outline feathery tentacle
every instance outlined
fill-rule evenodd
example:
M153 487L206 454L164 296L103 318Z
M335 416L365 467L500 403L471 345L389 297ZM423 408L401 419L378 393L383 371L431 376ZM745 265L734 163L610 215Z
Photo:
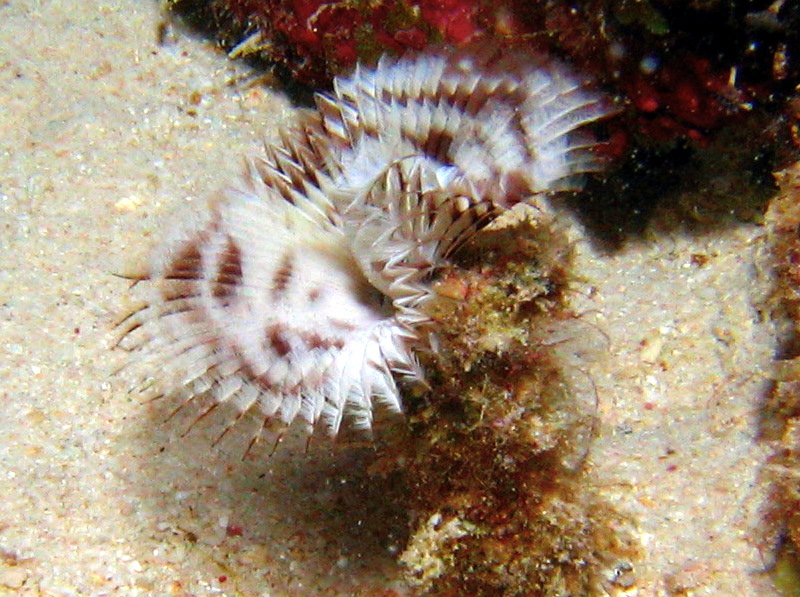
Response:
M155 250L145 280L144 304L121 323L123 344L164 369L153 387L158 394L181 390L188 398L207 392L213 401L195 420L201 420L225 402L238 411L220 438L246 413L255 413L264 425L273 418L288 424L300 417L310 430L319 424L335 435L346 419L364 431L371 429L376 404L400 412L401 398L397 380L423 380L414 352L428 349L431 323L425 308L434 297L432 280L458 247L505 209L531 195L575 184L576 178L603 165L592 152L595 140L579 128L609 113L605 103L558 62L529 54L485 49L441 51L396 59L383 58L374 69L358 67L353 75L336 80L333 94L317 96L317 111L302 111L278 144L266 146L264 156L250 161L239 185L186 216Z

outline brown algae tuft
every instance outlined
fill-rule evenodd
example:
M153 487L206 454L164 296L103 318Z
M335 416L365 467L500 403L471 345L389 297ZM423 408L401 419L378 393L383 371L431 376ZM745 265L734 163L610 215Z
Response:
M591 379L582 371L581 362L607 344L603 333L568 310L571 244L554 226L524 219L512 226L483 232L462 252L460 261L437 282L438 300L431 310L440 344L438 351L421 356L431 390L408 401L410 428L405 449L385 453L379 465L384 471L403 466L409 487L412 534L402 558L409 582L430 595L605 595L634 583L632 562L638 555L629 522L600 497L588 481L583 467L594 429L596 396Z

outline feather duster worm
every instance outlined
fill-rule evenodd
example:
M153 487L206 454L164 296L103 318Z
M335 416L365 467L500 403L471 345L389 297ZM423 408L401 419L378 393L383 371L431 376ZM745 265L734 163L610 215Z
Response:
M224 402L234 406L238 414L225 431L247 413L255 413L265 425L275 419L287 425L299 417L311 432L320 423L334 436L346 418L357 428L370 430L375 406L401 411L399 381L424 381L414 351L431 350L432 326L425 307L435 296L431 280L460 244L510 206L532 195L575 186L581 174L600 168L592 137L576 129L607 114L609 109L560 64L520 51L513 55L485 49L440 52L380 61L376 69L357 68L354 75L336 80L332 94L316 96L317 110L303 112L277 145L267 147L265 156L249 160L243 180L188 216L154 250L148 271L138 279L144 283L143 305L123 322L121 344L161 368L154 383L157 392L212 397L200 418Z

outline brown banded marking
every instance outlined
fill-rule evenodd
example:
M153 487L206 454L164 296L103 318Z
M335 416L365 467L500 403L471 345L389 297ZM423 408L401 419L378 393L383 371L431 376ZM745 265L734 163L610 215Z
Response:
M329 350L332 348L340 348L344 345L341 340L325 338L316 332L300 332L299 337L307 349L312 351L317 350Z
M286 337L286 327L280 323L271 325L266 328L265 336L267 343L275 354L280 358L285 358L292 350L291 344Z
M211 295L220 302L222 306L229 306L231 297L235 295L238 287L243 285L242 251L232 237L228 235L224 248L219 252L216 271L211 282Z
M331 317L329 320L330 325L335 328L344 332L351 332L355 331L359 328L350 322L341 320Z
M202 255L198 245L200 241L199 239L193 239L182 248L171 262L169 268L164 275L164 279L169 280L198 280L203 278L202 266Z
M274 272L272 279L271 296L275 301L279 301L285 294L294 274L294 255L293 251L287 251L282 257L280 262Z

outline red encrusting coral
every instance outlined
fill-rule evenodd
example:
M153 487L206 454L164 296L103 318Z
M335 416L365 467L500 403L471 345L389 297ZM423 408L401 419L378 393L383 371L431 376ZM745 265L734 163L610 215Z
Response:
M706 144L708 133L745 116L752 108L757 90L738 88L731 82L731 73L714 69L708 59L689 54L672 60L651 73L636 69L619 79L619 87L629 99L634 110L637 131L644 137L659 142L683 137L701 144Z
M582 0L533 3L522 0L373 0L369 2L350 0L173 0L168 5L194 16L237 56L255 55L285 67L296 80L317 87L328 85L334 76L350 69L357 61L369 63L385 52L399 53L441 43L459 45L485 38L503 44L520 43L565 56L583 72L617 93L628 112L615 137L618 146L628 146L633 136L636 143L661 144L685 139L703 146L718 129L747 115L757 103L771 101L800 80L800 36L794 31L800 23L800 11L790 3L753 2L744 7L727 0L715 0L703 3L614 0Z
M203 3L227 38L234 44L254 34L259 36L251 46L252 51L287 66L300 81L316 85L324 84L358 60L368 60L386 52L400 53L407 49L421 49L432 43L444 42L458 45L468 42L484 33L488 5L482 0L413 0L406 2L379 0L368 3L349 1L322 2L318 0L228 0Z

